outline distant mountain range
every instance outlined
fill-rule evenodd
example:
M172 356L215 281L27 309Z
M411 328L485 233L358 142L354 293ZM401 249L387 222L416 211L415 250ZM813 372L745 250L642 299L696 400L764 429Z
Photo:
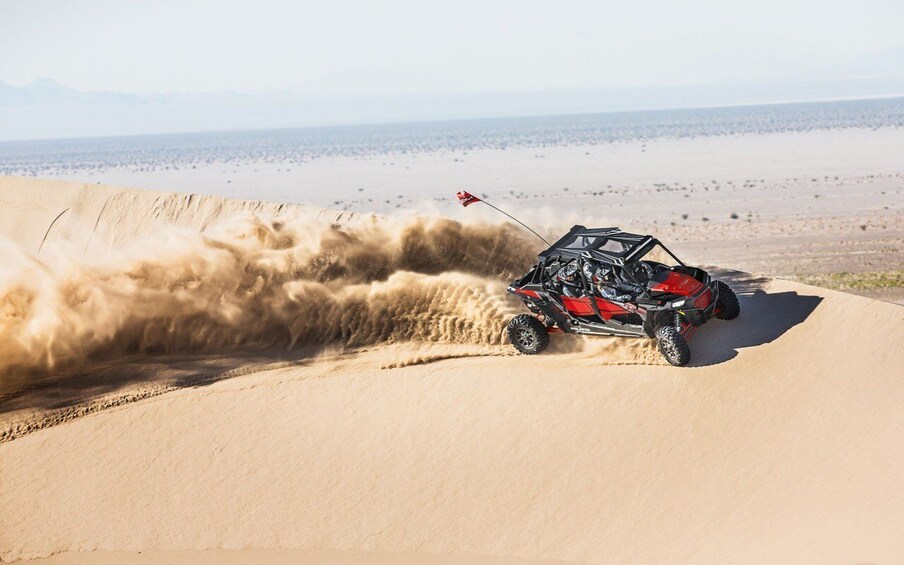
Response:
M757 104L904 95L904 46L864 56L794 78L709 84L511 92L429 93L359 96L313 96L282 92L243 92L144 94L74 90L45 77L23 87L0 82L0 140L78 137L355 124L627 111Z
M42 78L26 86L18 87L0 81L0 106L23 105L89 104L131 104L142 103L147 100L140 96L129 94L110 92L85 92L66 87L55 81L47 78Z

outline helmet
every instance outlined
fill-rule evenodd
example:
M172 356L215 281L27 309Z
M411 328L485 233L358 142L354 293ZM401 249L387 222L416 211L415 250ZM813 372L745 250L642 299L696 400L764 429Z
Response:
M573 282L577 274L578 268L577 263L573 261L567 264L559 270L558 275L559 280L566 282Z
M601 265L595 274L595 282L600 282L604 280L610 279L613 271L611 267L606 265Z
M586 279L587 280L593 283L598 283L605 279L611 272L611 268L603 264L598 263L594 261L587 260L584 264L583 269L583 273Z

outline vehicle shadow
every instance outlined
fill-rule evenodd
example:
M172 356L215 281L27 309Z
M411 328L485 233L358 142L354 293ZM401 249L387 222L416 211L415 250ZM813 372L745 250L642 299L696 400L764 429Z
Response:
M736 294L740 297L751 295L756 291L762 289L771 279L767 277L718 267L706 267L707 272L715 279L720 280L729 285Z
M72 411L92 411L125 403L183 388L205 386L221 380L284 366L305 364L318 354L319 348L300 348L289 353L284 350L238 351L227 354L169 355L131 355L108 362L97 361L75 370L25 378L20 386L14 386L0 392L0 441L4 441L3 433L6 428L22 419L67 418Z
M707 366L725 362L737 357L739 349L758 346L776 340L793 327L804 322L816 308L822 300L820 296L801 295L796 292L787 292L769 293L753 285L747 288L726 278L720 277L735 289L741 306L741 314L734 320L728 321L713 319L700 328L690 339L691 359L689 366Z

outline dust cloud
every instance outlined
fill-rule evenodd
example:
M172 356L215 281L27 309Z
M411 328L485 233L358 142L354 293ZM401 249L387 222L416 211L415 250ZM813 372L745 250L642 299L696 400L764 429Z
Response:
M109 251L103 259L75 259L57 251L57 262L42 262L9 242L0 242L5 260L0 269L0 385L12 376L71 367L91 361L141 353L220 352L236 348L329 345L345 347L416 340L446 343L501 344L504 325L519 307L505 292L505 286L534 260L537 246L512 225L467 225L444 219L381 220L356 226L340 226L310 219L276 220L249 214L216 225L201 233L172 228L129 248Z

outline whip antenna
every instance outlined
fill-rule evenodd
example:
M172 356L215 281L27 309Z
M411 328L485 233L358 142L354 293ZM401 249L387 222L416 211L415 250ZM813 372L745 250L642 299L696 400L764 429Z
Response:
M456 196L464 207L466 207L471 204L480 202L483 203L513 220L536 236L548 246L551 244L531 228L519 220L508 213L485 200L479 198L465 191L459 191Z

